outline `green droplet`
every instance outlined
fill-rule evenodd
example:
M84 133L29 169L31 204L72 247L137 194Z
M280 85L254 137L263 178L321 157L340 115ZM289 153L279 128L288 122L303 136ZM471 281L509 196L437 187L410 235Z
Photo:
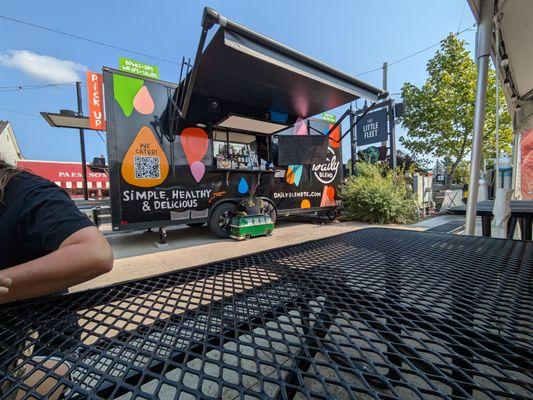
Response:
M133 103L136 94L137 94L144 84L144 81L141 79L133 78L117 74L113 74L113 85L114 97L117 102L121 108L125 116L128 117L132 114L134 106Z

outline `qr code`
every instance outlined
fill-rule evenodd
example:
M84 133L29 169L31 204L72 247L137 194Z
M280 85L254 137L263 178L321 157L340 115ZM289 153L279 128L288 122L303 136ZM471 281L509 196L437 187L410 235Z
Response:
M160 179L160 158L158 157L138 156L134 156L134 163L135 179Z

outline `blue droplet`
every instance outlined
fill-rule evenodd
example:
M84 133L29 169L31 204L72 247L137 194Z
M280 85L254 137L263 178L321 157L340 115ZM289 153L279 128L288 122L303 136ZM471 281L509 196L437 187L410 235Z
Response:
M293 165L292 167L294 175L294 182L295 186L299 186L300 181L302 176L303 168L303 166L301 165Z
M239 193L244 194L248 192L249 187L247 182L245 178L243 177L241 177L238 187L238 191Z

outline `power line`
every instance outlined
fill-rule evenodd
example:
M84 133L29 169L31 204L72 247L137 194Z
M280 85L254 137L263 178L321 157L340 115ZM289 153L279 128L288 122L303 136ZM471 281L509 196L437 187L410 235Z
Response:
M71 82L62 82L47 84L36 84L20 85L4 86L0 86L0 89L16 89L21 87L26 88L40 87L45 86L56 85L75 84L75 82L73 81Z
M27 113L15 110L8 109L4 108L0 108L0 111L4 111L22 115L34 117L38 118L42 118L41 116L34 114Z
M105 143L105 139L102 137L102 134L103 132L99 130L96 130L96 131L98 135L102 141L103 142Z
M0 93L7 92L15 92L19 91L41 89L53 87L67 86L71 85L75 85L76 82L66 82L62 83L48 84L32 85L28 85L8 86L0 87Z
M439 42L420 50L406 56L402 58L388 63L388 66L390 66L401 62L413 57L417 55L433 48L439 45L440 45L441 41L439 41ZM356 77L364 75L381 70L384 68L380 66L370 70L355 75ZM473 25L473 26L465 29L455 34L457 35L457 36L467 31L469 31L476 25Z
M88 42L94 44L138 55L160 61L173 64L179 65L179 63L175 61L151 55L137 51L125 48L111 44L99 41L84 37L74 34L62 31L52 28L25 21L10 17L0 15L0 18L10 21L55 33L72 38Z
M4 111L22 115L29 116L41 119L42 117L41 115L33 114L5 108L0 108L0 111ZM105 143L105 140L103 136L102 137L103 132L99 130L96 130L97 133L101 140Z
M457 31L457 33L458 35L461 28L463 20L463 18L467 3L467 0L464 0L463 3L463 8L461 14L459 25Z

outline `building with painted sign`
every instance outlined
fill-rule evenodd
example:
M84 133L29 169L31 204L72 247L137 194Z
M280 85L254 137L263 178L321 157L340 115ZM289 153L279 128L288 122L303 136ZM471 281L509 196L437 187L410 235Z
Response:
M49 180L65 190L70 194L72 198L83 198L83 187L82 168L80 162L45 161L35 160L18 160L17 167L24 169ZM107 172L102 168L93 168L87 165L87 179L89 194L89 198L101 199L109 196L109 181Z

